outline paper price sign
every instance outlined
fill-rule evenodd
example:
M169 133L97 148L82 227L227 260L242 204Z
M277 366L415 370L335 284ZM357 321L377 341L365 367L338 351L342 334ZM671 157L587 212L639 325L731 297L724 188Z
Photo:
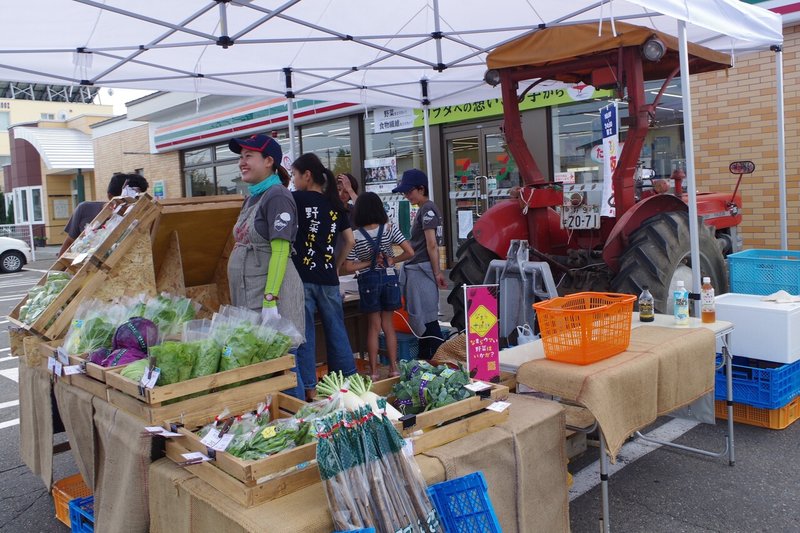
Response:
M206 446L217 451L225 451L232 441L235 436L232 434L226 434L219 438L219 432L213 429L200 441Z
M150 371L146 371L142 377L140 381L140 385L145 388L151 389L155 387L157 381L160 374L160 368L155 368Z
M491 410L496 412L501 413L507 409L511 404L505 401L495 401L486 408L487 410Z
M58 347L56 352L58 361L59 361L64 365L69 365L69 360L68 355L66 351L63 347Z
M63 373L66 377L67 376L85 373L84 372L80 365L69 365L67 366L63 366Z

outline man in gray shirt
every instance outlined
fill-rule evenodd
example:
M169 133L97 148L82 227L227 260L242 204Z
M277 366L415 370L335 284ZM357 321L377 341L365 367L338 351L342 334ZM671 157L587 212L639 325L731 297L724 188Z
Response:
M79 236L87 224L89 224L100 212L107 202L84 201L77 206L64 229L67 236L59 252L59 256L66 252L72 244ZM148 183L145 178L137 174L125 174L119 173L112 176L108 184L107 193L109 201L113 198L121 195L123 190L126 185L141 192L145 192L148 187Z

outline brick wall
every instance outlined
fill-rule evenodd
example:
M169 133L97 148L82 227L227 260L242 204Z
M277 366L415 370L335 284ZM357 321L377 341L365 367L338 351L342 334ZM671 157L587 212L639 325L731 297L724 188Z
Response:
M149 141L149 128L147 124L146 124L94 139L95 169L95 182L96 200L104 199L108 180L115 172L131 173L141 168L151 187L156 180L164 180L166 189L166 196L171 198L184 196L184 189L181 177L179 151L163 154L150 154Z
M752 160L756 165L755 173L744 177L740 189L743 205L743 223L741 228L746 248L780 248L776 83L775 52L762 52L736 58L734 70L695 75L691 80L695 150L695 160L699 190L732 191L737 177L729 173L728 164L735 160ZM784 27L784 86L788 243L790 249L800 249L800 132L800 76L798 50L800 43L800 26Z

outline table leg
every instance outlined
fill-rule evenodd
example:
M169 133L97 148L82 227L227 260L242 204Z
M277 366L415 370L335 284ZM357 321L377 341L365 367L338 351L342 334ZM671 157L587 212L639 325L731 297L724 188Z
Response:
M609 510L609 500L608 481L609 461L605 438L601 428L599 432L600 448L600 477L602 506L601 529L604 533L610 533Z
M734 438L733 396L732 375L732 357L728 348L729 334L725 334L722 338L722 354L725 359L726 371L726 402L728 430L729 456L729 465L734 467L735 461Z

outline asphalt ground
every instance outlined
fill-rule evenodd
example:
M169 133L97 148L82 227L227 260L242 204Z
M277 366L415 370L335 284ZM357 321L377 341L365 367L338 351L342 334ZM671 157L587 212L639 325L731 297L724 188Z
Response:
M627 442L610 479L610 523L613 532L800 532L800 422L784 430L776 431L739 424L735 425L736 465L731 468L726 459L706 457L662 447L658 448ZM0 317L0 532L65 532L69 529L56 519L52 499L39 478L32 474L19 457L17 359L10 356L7 331L2 327L6 319ZM570 505L570 520L572 532L598 532L600 512L600 489L595 471L599 455L596 447L590 446L585 453L571 461L569 468L576 478ZM726 425L723 421L710 425L679 421L664 417L646 431L667 432L677 443L719 451L723 448ZM21 296L43 274L32 269L46 270L54 260L55 249L38 250L38 260L21 273L0 275L0 316L4 317L14 307ZM54 458L54 479L61 479L78 472L70 453L62 453ZM56 443L65 439L62 434L56 436Z

